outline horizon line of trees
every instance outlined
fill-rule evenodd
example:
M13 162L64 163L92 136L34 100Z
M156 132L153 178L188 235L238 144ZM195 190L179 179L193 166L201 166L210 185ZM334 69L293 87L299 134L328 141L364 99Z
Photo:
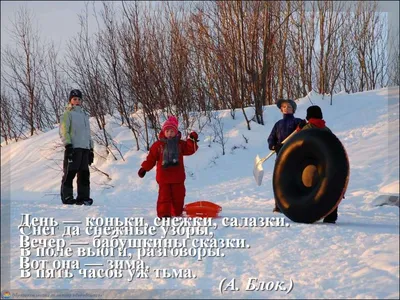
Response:
M392 41L385 14L377 12L377 2L313 1L225 1L163 2L159 5L138 1L128 2L122 1L119 6L113 2L102 2L100 11L86 3L86 10L78 16L81 31L68 42L64 57L61 57L53 42L45 43L33 25L34 15L23 6L16 14L10 31L15 43L2 48L0 136L6 141L21 139L52 128L60 121L70 89L77 88L83 91L85 108L95 120L102 134L97 140L108 148L113 144L106 130L106 115L116 115L122 124L132 131L138 151L142 143L146 149L157 135L162 123L157 112L165 117L171 114L178 115L185 128L189 128L194 124L193 112L198 112L195 118L206 115L211 122L210 112L214 110L229 109L233 119L238 110L243 113L250 131L252 121L264 125L263 106L272 104L279 98L302 98L312 91L331 95L341 91L355 93L400 84L399 71L399 47ZM97 32L91 34L89 28L89 14L94 16L97 23ZM140 122L131 117L140 107ZM245 107L254 107L254 114L246 114Z

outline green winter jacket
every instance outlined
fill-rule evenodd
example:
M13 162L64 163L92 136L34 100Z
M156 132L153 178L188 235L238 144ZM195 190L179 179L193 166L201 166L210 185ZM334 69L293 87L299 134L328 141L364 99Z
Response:
M71 143L73 148L93 149L93 142L91 136L90 125L88 116L80 106L73 106L69 103L62 117L61 122L59 129L59 133L64 146Z

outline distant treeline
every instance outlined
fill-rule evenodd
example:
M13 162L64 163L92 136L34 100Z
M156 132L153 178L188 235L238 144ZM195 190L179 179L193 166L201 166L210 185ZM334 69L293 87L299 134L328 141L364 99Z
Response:
M11 30L15 43L2 48L1 89L1 135L3 140L20 139L39 131L46 131L59 121L66 104L69 90L73 88L81 89L84 95L84 104L103 132L102 142L107 146L110 142L105 127L107 114L119 116L121 124L131 129L138 149L142 138L146 147L160 128L159 112L166 116L170 114L178 115L185 128L192 126L194 112L204 116L214 110L229 109L233 118L238 110L243 112L250 131L252 121L263 124L263 106L271 104L278 98L297 98L306 96L310 91L332 95L340 91L354 93L399 84L399 49L397 44L391 44L387 14L379 13L375 2L315 1L217 1L173 2L127 2L103 2L98 10L87 3L85 13L78 16L81 27L80 33L69 41L65 54L62 58L53 43L45 43L35 27L34 15L24 7L16 15ZM99 27L94 34L89 34L88 21L91 14L95 15ZM140 111L141 122L137 122L130 114ZM247 116L244 107L254 107L254 114Z

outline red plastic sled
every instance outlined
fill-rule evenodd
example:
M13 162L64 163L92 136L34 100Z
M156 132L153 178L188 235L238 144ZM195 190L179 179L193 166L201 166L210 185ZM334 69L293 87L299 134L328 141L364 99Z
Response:
M222 211L222 207L216 204L209 201L199 201L191 203L185 205L184 208L185 213L186 211L186 216L191 217L209 217L213 218L218 217L219 213Z

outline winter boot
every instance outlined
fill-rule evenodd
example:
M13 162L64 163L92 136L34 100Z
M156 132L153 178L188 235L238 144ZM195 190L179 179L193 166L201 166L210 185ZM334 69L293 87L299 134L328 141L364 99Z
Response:
M67 204L70 205L75 204L76 200L73 197L73 189L68 187L62 186L61 189L61 199L63 204Z
M89 198L87 200L86 198L83 202L83 204L87 206L91 206L93 203L93 199Z
M77 190L78 194L77 199L77 205L89 205L89 206L93 204L93 200L90 197L90 174L89 170L82 170L78 172L77 185Z
M93 203L93 199L89 198L84 199L80 198L77 198L76 203L76 205L82 205L91 206Z
M332 224L336 223L337 217L338 219L338 210L337 207L334 211L324 218L323 222L326 223L334 223Z
M275 207L273 210L274 213L282 213L280 209L276 206Z
M324 218L323 223L330 223L334 224L337 222L335 220L331 220Z
M70 205L72 205L76 203L76 201L72 196L68 196L63 199L62 200L63 204Z

